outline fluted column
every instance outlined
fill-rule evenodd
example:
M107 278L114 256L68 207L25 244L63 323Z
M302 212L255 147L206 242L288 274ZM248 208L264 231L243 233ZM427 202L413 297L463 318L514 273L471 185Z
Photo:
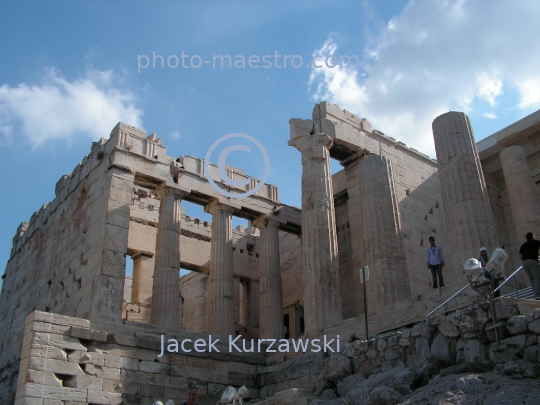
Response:
M532 180L531 174L524 149L518 145L514 145L505 148L500 154L500 156L512 214L519 239L524 240L527 232L533 232L536 236L540 235L540 208L536 201L536 197L535 186Z
M281 274L280 260L279 239L278 231L282 221L272 217L264 215L255 220L253 224L260 230L259 271L259 338L265 338L280 339L284 337L283 304L283 298Z
M230 335L234 335L235 328L234 311L234 301L232 239L232 213L236 210L242 207L229 201L219 199L214 201L205 207L205 211L212 215L212 231L210 265L210 273L208 279L207 312L208 313L207 332L212 333Z
M332 179L329 161L330 157L329 150L332 145L332 139L327 135L322 133L310 135L309 131L314 125L310 120L291 120L291 139L288 146L293 146L301 152L303 169L302 178L302 243L304 294L305 325L307 335L319 333L325 328L342 320L342 306L340 288L339 263L333 196Z
M155 266L152 293L152 303L151 320L152 324L175 327L181 325L182 304L180 299L179 290L180 250L181 218L181 199L191 191L175 185L174 187L164 184L155 190L154 194L160 199L159 219L156 245Z
M365 263L369 268L369 279L366 285L368 311L393 304L410 297L410 291L406 259L401 228L401 222L391 162L387 157L378 155L369 155L364 157L358 166L360 185L359 207L362 214L364 252L365 256Z
M469 258L478 256L478 249L483 246L487 247L488 252L492 252L498 245L495 227L487 190L470 122L467 116L460 112L450 112L437 117L432 123L444 206L447 232L452 246L442 248L447 256L453 255L454 266L445 266L446 271L451 270L454 276L460 276L463 264Z

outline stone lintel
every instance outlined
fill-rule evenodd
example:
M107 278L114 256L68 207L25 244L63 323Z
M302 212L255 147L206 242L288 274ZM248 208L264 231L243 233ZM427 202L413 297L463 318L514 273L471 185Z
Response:
M359 151L355 153L354 153L344 160L340 161L340 165L344 167L346 169L353 166L355 163L359 163L365 156L369 154L367 151Z

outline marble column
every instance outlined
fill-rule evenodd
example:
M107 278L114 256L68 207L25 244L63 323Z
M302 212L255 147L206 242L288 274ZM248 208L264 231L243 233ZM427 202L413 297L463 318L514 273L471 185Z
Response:
M181 199L191 191L177 186L171 186L164 184L155 189L154 193L160 200L159 219L156 246L155 265L152 294L151 324L173 327L181 325L182 304L180 299L179 286L180 256L181 212Z
M279 241L279 237L278 233L279 227L283 222L273 216L263 215L252 223L260 230L259 267L259 338L284 339L283 302L283 298L281 274Z
M533 232L537 238L540 236L540 208L536 201L536 193L530 170L524 149L518 145L514 145L505 148L500 154L500 156L512 214L514 221L517 234L520 241L524 241L526 233Z
M447 233L452 246L442 247L445 254L453 259L453 266L445 266L446 271L450 270L454 277L462 274L462 266L468 258L478 257L478 249L483 246L487 247L489 254L498 247L498 243L488 193L469 118L462 112L448 112L436 118L432 123L445 215ZM437 234L432 235L437 239ZM452 279L447 279L449 284Z
M205 207L205 211L212 215L212 232L210 266L210 273L208 279L207 312L208 316L207 327L207 333L234 335L235 330L234 307L234 301L232 239L232 215L240 206L228 200L217 199Z
M403 237L401 229L401 219L396 194L394 177L390 160L386 156L374 155L367 155L358 163L360 197L358 201L360 211L362 215L364 254L364 262L369 268L369 279L366 285L368 311L387 306L410 297L410 291Z
M293 120L289 121L291 126L291 139L288 146L293 146L301 152L303 169L302 178L302 244L304 291L305 328L307 335L320 333L323 329L342 320L342 306L340 288L339 263L331 171L329 150L332 146L332 140L329 135L321 133L311 135L310 131L313 127L313 123L309 120Z
M132 290L131 303L140 305L142 306L151 307L152 301L153 275L155 266L154 255L148 252L140 252L133 256L133 277Z

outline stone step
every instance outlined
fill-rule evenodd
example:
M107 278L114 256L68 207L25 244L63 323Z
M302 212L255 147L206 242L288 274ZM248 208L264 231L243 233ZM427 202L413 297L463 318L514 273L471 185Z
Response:
M534 300L534 293L532 289L532 287L528 287L517 291L517 296L515 291L509 294L503 296L506 298L514 298L529 299Z

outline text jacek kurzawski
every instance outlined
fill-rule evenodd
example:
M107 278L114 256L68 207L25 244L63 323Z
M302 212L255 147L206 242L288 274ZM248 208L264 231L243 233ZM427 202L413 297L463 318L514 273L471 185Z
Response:
M333 339L328 339L325 334L319 339L242 339L242 334L235 337L229 335L228 342L228 352L250 353L303 352L340 352L339 334ZM165 352L174 353L207 352L220 352L216 345L221 339L213 339L211 334L208 336L208 340L202 339L182 339L184 340L170 339L166 340L164 335L161 335L161 354L157 357L162 357Z

